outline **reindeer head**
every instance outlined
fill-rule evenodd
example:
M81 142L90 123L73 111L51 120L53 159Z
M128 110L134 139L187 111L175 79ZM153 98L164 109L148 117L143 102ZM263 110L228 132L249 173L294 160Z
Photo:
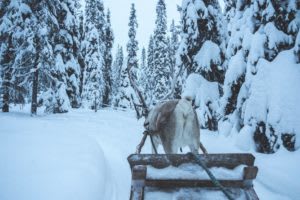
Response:
M178 100L170 100L156 105L153 109L152 108L147 116L145 116L145 120L144 125L145 129L151 133L155 133L161 130L161 128L165 125L169 118L171 114L174 110L178 102Z

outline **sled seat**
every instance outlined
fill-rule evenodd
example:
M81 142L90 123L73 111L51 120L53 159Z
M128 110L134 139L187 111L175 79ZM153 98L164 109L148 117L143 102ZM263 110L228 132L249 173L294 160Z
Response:
M190 156L183 154L131 154L128 158L132 174L131 190L130 195L130 200L175 199L181 200L188 199L222 199L226 200L228 198L214 184L208 177L204 171ZM255 157L251 154L198 154L197 157L202 160L216 177L220 183L224 186L234 199L247 200L257 200L259 199L253 187L253 181L256 177L258 169L254 164Z

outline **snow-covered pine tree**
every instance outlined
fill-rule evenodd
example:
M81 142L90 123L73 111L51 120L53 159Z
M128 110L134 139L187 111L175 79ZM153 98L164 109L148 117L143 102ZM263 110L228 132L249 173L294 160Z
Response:
M55 9L57 14L58 32L53 33L52 44L54 48L54 59L55 65L51 69L52 80L52 84L51 91L47 91L47 93L51 92L54 96L53 97L52 105L47 105L47 109L52 111L54 113L62 113L67 112L71 106L75 108L79 106L79 83L80 67L78 62L77 53L79 47L78 40L78 24L76 16L77 7L76 9L75 5L76 1L70 0L66 0L55 5L56 7Z
M147 69L147 64L146 57L147 59L146 53L146 49L143 47L142 49L140 61L139 72L138 80L139 84L138 84L140 88L142 88L144 90L147 84L147 77L146 73Z
M108 9L106 17L106 21L104 33L105 34L104 39L105 48L104 51L104 61L103 74L104 82L105 86L103 94L103 106L109 106L111 103L112 82L112 56L112 50L114 38L113 33L111 26L110 17L110 12Z
M169 46L170 66L170 72L172 79L172 83L171 88L172 92L171 97L176 99L180 99L182 90L182 78L183 80L181 66L178 66L176 63L176 54L179 47L179 35L180 31L178 26L175 25L175 21L173 19L170 27L170 31L171 35Z
M80 66L80 72L79 81L80 79L79 86L79 90L80 98L82 98L84 75L86 66L85 65L85 59L84 57L86 52L85 51L85 40L84 42L85 36L85 30L84 19L84 15L83 11L80 11L77 16L79 25L78 36L79 34L79 42L78 40L79 46L79 50L77 55L79 64Z
M54 112L56 106L57 101L56 100L60 97L55 95L57 94L54 90L57 86L57 80L55 76L54 69L55 62L54 49L55 45L53 40L55 35L59 29L59 25L58 20L54 14L59 8L61 5L59 1L48 1L46 0L40 1L30 0L30 6L33 12L34 12L35 20L33 24L33 31L34 35L33 40L34 50L33 55L32 80L32 92L31 113L36 114L38 105L45 105L47 109L45 110L48 112Z
M131 100L130 107L133 108L133 105L136 110L138 115L139 112L135 106L137 100L135 92L138 86L138 80L137 76L138 70L138 60L137 56L138 46L138 42L136 38L136 31L138 26L136 12L135 6L132 2L131 7L129 21L128 25L129 29L128 34L129 40L127 44L127 69L122 69L122 79L123 97L120 98L122 99ZM129 83L128 87L127 85L127 80L128 78ZM127 76L124 74L127 70Z
M287 124L283 125L285 120L274 120L282 115L286 115L289 112L282 107L281 112L277 112L272 102L281 96L273 97L280 94L280 92L275 94L271 92L274 86L264 80L270 80L274 74L274 70L282 70L282 68L276 68L276 60L280 60L283 56L281 52L292 48L295 46L296 38L299 28L299 16L297 17L299 6L296 1L252 0L254 1L242 1L232 2L226 7L228 23L228 28L230 37L226 51L226 56L228 60L228 68L225 76L224 89L224 94L221 102L224 122L219 125L225 125L232 128L227 131L238 131L242 135L248 135L249 140L254 139L257 151L267 153L275 152L279 147L281 143L289 150L293 150L295 142L295 135L294 131L289 129ZM290 55L285 51L285 56ZM268 69L268 66L273 66L273 68ZM290 73L287 70L285 74ZM276 104L280 104L279 100Z
M122 47L118 46L117 51L112 67L112 105L114 107L119 107L120 95L119 88L120 90L121 84L121 72L124 62L124 58L123 51Z
M83 105L95 110L95 111L101 107L103 92L104 94L104 84L103 71L104 60L103 56L104 48L104 36L105 18L103 0L86 0L85 21L85 38L83 50L83 54L85 61L85 68L83 84L83 88L82 97Z
M129 25L129 33L128 31L129 40L127 44L127 62L128 72L131 73L134 82L137 83L138 63L137 53L138 49L138 42L136 38L136 32L138 25L136 15L136 10L134 4L132 4L131 7L129 22L128 27Z
M146 78L147 76L146 86L145 84L144 92L146 100L145 100L148 105L153 105L153 100L154 82L154 75L153 77L154 69L154 44L153 37L151 34L149 41L147 52L147 66L145 72L144 71Z
M0 56L1 78L2 82L1 83L0 94L2 98L2 111L5 112L9 112L9 104L11 100L11 87L13 67L14 54L12 50L14 49L12 40L12 36L13 32L10 31L14 25L13 23L14 19L13 12L15 12L16 7L10 5L11 1L5 1L1 3L0 11L0 42L1 40L0 47Z
M224 26L224 20L218 0L184 0L182 4L181 19L182 26L181 39L181 43L179 49L179 56L187 71L187 75L193 73L197 73L203 76L207 81L215 81L222 83L224 79L224 67L222 66L224 61L224 51L226 39L226 29Z
M32 45L31 41L33 36L31 27L32 19L32 11L27 5L20 0L14 1L6 1L2 2L0 10L1 11L0 24L0 71L2 82L1 81L0 95L3 101L3 105L2 109L4 113L9 111L9 103L13 102L16 103L25 103L25 100L28 96L30 86L29 84L31 64Z
M198 107L201 103L200 111L201 125L202 128L207 128L211 130L217 130L218 126L218 112L217 114L218 106L218 97L215 95L220 96L221 86L223 84L225 68L224 64L225 58L224 54L226 39L226 28L224 25L224 20L218 0L184 0L182 4L181 19L181 41L178 52L179 59L177 65L179 66L183 65L185 69L185 73L189 75L196 73L202 76L205 79L199 78L199 82L202 86L198 86L200 89L204 84L211 88L217 89L217 91L208 91L208 93L204 93L203 91L198 91L199 94L195 94L194 97L199 96L195 103ZM220 87L214 87L217 82ZM204 102L199 102L201 98Z
M153 90L154 102L152 103L158 103L166 97L170 90L170 70L171 66L170 65L168 44L167 33L167 22L166 5L164 0L159 0L156 7L156 14L155 28L153 38L153 66L154 66L153 71L153 80L154 92Z

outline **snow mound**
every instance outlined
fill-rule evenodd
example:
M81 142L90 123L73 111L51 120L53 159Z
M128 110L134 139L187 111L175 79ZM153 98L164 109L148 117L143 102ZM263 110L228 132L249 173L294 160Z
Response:
M75 134L59 134L54 132L50 133L30 133L20 130L17 132L10 132L10 134L0 133L0 170L1 174L0 185L0 200L21 199L65 200L80 199L111 199L110 197L114 186L109 181L109 169L106 165L106 160L102 150L98 144L87 137Z

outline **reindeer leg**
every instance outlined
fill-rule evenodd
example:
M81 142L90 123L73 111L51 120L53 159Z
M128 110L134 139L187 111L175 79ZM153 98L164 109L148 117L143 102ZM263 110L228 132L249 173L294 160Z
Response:
M208 154L207 150L205 148L201 142L200 143L200 148L204 154Z

